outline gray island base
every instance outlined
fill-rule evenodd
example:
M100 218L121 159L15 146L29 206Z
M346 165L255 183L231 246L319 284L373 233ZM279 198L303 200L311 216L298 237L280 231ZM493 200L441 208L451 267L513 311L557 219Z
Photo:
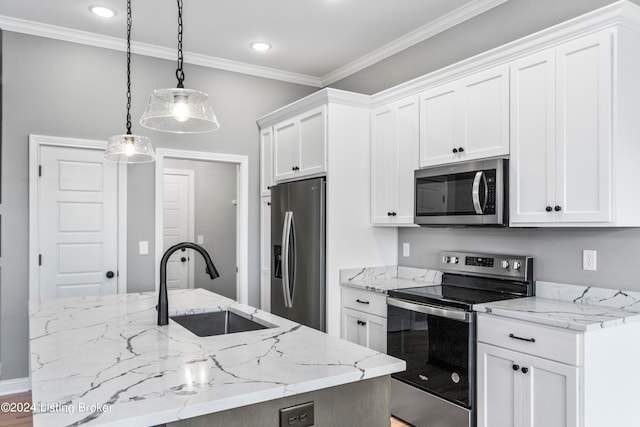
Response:
M329 388L260 403L249 406L237 408L167 424L167 427L206 427L215 426L258 427L271 426L276 427L280 425L280 409L306 403L313 402L314 410L314 421L313 426L320 427L348 426L353 427L388 427L390 418L389 407L389 376L385 376Z

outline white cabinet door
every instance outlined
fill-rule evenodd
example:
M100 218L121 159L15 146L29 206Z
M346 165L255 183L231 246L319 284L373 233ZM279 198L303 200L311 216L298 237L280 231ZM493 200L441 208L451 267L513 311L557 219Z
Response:
M320 106L298 117L300 130L299 143L299 158L296 166L300 169L296 171L299 176L316 174L326 172L327 168L326 163L327 156L326 149L326 135L325 106Z
M342 307L342 330L341 337L349 341L386 354L387 318L373 315L348 308Z
M260 304L261 310L270 311L271 279L270 273L272 268L270 267L271 261L271 196L261 197L260 216L261 220L260 227L260 252L261 256L260 263L261 272L260 287L260 296L261 300Z
M578 380L578 368L560 363L483 343L478 343L477 352L477 388L478 427L578 427L578 401L579 397Z
M448 84L423 92L420 96L420 167L449 163L457 160L457 151L453 152L454 147L459 145L460 137L458 136L460 123L458 117L456 96L456 85Z
M381 225L387 224L396 225L413 225L413 217L414 197L413 190L414 170L418 168L419 140L419 117L418 110L419 104L418 97L411 97L373 110L372 117L371 220L372 224Z
M461 128L465 132L461 135L462 139L458 145L458 155L461 160L471 160L499 156L509 155L509 66L502 66L475 74L462 80L459 88L461 100L462 110L459 114L463 121Z
M420 96L420 167L499 156L509 155L509 66L500 66L423 92Z
M521 369L518 375L522 377L523 383L523 427L578 427L578 368L538 357L523 355L521 362Z
M260 175L261 195L262 197L270 195L270 188L273 184L273 127L268 127L260 131Z
M298 115L292 119L281 122L273 126L273 143L274 181L276 182L300 178L326 172L327 168L326 117L326 109L324 105Z
M608 31L568 43L541 53L524 58L511 64L511 153L510 212L512 225L538 225L575 223L583 225L612 221L612 168L611 164L612 112L612 80L611 33Z
M478 342L477 349L477 427L515 427L521 425L522 401L521 397L522 379L520 375L514 375L514 367L520 358L520 353Z
M289 179L295 177L296 173L295 167L298 157L299 131L299 124L294 118L277 124L273 126L273 157L274 181L279 181Z
M510 217L512 223L525 222L545 223L554 221L554 215L544 210L548 206L554 206L555 198L555 61L554 51L547 51L540 54L529 56L511 64L511 139L510 172Z
M612 82L611 33L608 31L565 44L557 48L557 74L556 93L557 107L556 146L556 204L560 209L557 214L557 221L568 222L611 222L611 152Z

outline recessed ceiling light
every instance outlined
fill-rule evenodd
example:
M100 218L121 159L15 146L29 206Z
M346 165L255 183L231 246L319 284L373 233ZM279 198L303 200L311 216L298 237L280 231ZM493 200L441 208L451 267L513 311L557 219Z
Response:
M265 51L270 50L272 46L268 43L264 42L255 42L251 44L251 46L252 48L257 51Z
M94 14L100 17L106 18L110 18L114 16L115 16L115 12L113 10L106 7L100 6L92 6L91 8L90 6L90 11Z

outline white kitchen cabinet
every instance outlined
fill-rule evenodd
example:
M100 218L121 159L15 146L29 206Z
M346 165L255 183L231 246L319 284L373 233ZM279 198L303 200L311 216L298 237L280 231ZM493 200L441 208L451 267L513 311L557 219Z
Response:
M260 306L262 310L270 311L271 285L271 224L271 196L261 197L260 212L260 269L261 273L260 280Z
M386 353L387 316L386 295L374 292L345 287L342 287L341 296L341 338L375 350Z
M322 174L327 172L327 146L326 123L326 106L320 106L273 125L273 159L274 181L279 182Z
M419 144L419 99L416 95L372 110L371 162L371 223L375 225L409 225L414 226L413 218L414 214L414 170L418 168Z
M270 126L260 130L260 179L261 197L270 196L270 188L273 184L273 127Z
M640 348L637 338L640 333L640 324L632 322L610 327L579 331L479 313L477 327L477 427L596 427L607 426L628 427L637 426L638 416L636 387L640 376L632 366L640 355Z
M612 218L611 190L612 182L612 36L611 31L604 31L516 61L511 65L512 101L511 176L511 224L586 223L610 222Z
M519 59L511 64L511 121L510 192L510 225L559 227L576 226L640 226L639 205L628 195L634 191L633 184L639 150L637 146L637 134L640 128L637 118L637 99L640 94L640 85L637 78L640 68L637 52L640 47L640 38L637 33L618 28L601 31Z
M478 390L478 427L568 427L577 426L578 368L495 346L479 343L477 348L478 362L478 382L483 388Z
M482 71L446 84L440 85L420 93L420 167L430 166L491 157L509 155L509 69L507 64L487 70Z

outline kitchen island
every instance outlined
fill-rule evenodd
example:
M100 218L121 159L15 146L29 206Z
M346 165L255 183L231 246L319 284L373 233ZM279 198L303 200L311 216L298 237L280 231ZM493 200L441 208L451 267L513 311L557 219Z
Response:
M30 303L31 370L34 426L93 425L126 426L149 426L167 423L205 425L224 419L238 420L238 425L278 425L279 409L315 400L315 425L320 426L342 411L370 425L388 425L388 375L405 369L404 361L359 346L201 289L169 292L170 316L225 310L233 311L269 328L209 337L198 337L172 320L167 326L158 326L156 314L157 293L146 293L52 300ZM264 419L267 413L275 422Z

